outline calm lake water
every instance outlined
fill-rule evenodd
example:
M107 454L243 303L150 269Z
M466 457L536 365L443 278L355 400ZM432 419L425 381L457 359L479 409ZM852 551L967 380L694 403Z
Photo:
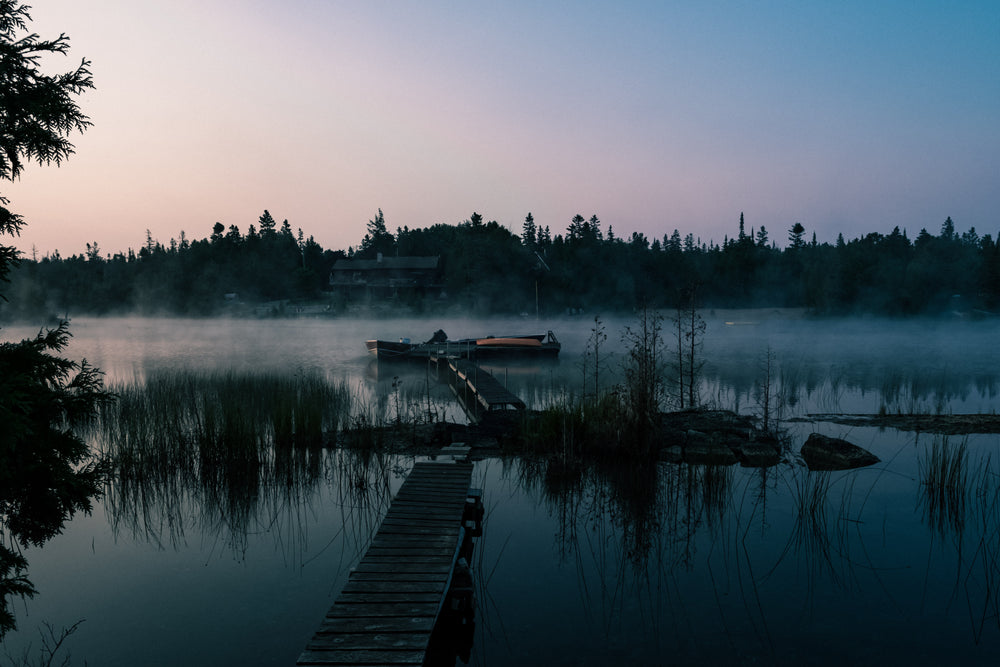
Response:
M996 664L1000 656L1000 435L938 436L811 422L790 423L792 450L789 460L768 469L661 464L639 473L590 472L569 478L553 475L537 462L497 458L477 462L473 482L484 490L487 517L473 557L479 601L469 665L737 664ZM49 544L25 551L37 597L14 605L20 628L0 644L0 663L39 653L42 624L64 627L85 619L63 648L76 665L293 664L341 587L414 460L404 457L369 460L333 450L286 482L222 496L184 481L111 485L90 516L77 516ZM706 313L702 399L713 407L757 411L755 387L770 348L785 418L832 412L996 412L1000 404L1000 326L995 322L803 321L774 313ZM317 371L351 386L356 410L384 417L430 406L450 419L462 419L447 390L427 384L424 373L371 364L362 342L369 337L426 339L439 327L453 337L554 331L564 345L557 364L494 366L496 376L536 407L593 382L592 360L582 364L593 319L531 320L206 321L120 318L74 320L68 355L102 367L110 384L139 381L161 369ZM883 463L851 472L809 473L795 455L810 431L843 437L877 454ZM934 446L962 452L967 473L962 493L937 494L925 481ZM631 321L608 318L600 384L612 384L621 364L621 329ZM33 334L32 328L0 329L4 340Z

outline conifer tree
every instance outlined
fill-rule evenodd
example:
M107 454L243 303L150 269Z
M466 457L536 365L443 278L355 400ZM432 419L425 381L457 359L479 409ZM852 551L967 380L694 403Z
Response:
M532 214L529 212L524 220L522 236L522 243L529 248L533 248L536 244L536 226Z
M805 230L804 226L800 223L796 222L789 231L789 235L788 237L791 249L801 249L805 244L803 237Z
M0 638L16 624L8 605L13 596L30 597L36 592L26 574L28 564L23 555L23 545L40 545L60 531L65 520L78 511L90 511L92 498L99 491L101 471L92 463L88 445L72 430L93 415L99 402L107 399L100 372L84 362L78 363L57 356L67 345L70 333L64 321L54 329L40 332L34 339L0 343ZM94 87L89 62L85 59L71 71L50 76L39 68L49 55L66 55L70 42L64 34L50 41L28 32L29 8L14 0L0 0L0 180L12 181L20 177L26 163L59 164L74 152L69 135L86 130L92 124L76 103L76 96ZM0 192L0 235L17 236L26 222L7 208L10 202ZM19 261L19 252L12 246L0 245L0 282L6 282L12 266Z
M263 213L259 218L258 223L261 236L267 238L271 237L275 234L276 222L268 210L265 209Z

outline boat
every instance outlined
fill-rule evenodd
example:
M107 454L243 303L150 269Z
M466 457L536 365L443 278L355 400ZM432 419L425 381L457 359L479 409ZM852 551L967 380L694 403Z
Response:
M562 346L552 332L531 335L473 338L450 340L443 331L438 330L430 340L420 343L413 343L407 338L402 338L398 341L370 340L366 341L367 350L381 361L404 360L424 360L433 356L471 359L534 358L556 358Z

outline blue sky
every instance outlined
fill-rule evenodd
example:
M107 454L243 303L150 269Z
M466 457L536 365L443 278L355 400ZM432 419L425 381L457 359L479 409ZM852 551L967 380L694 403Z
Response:
M681 3L209 2L135 3L113 0L91 3L51 0L33 9L35 30L47 37L65 31L72 39L72 57L56 64L65 68L84 55L92 60L97 88L81 100L96 126L76 140L77 154L60 168L33 168L5 191L29 224L18 245L25 251L76 253L95 240L106 253L142 245L147 228L164 243L184 230L189 238L207 237L215 221L247 230L265 208L334 250L357 244L380 207L390 228L460 222L476 211L519 232L526 213L560 234L575 214L597 215L621 237L637 231L655 239L676 230L717 242L736 232L740 212L782 244L795 221L824 241L901 228L936 232L947 215L961 231L974 226L980 234L1000 232L1000 3L718 2Z

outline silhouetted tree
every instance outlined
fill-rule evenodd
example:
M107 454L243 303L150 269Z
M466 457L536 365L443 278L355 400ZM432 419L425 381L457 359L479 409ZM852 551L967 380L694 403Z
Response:
M210 238L213 244L217 244L222 241L225 230L224 225L220 222L216 222L213 226L212 234Z
M536 226L532 214L529 212L525 218L523 225L522 238L522 243L529 248L532 249L536 246Z
M954 224L949 215L942 225L940 237L941 239L946 241L955 240L956 237Z
M260 235L266 238L274 236L276 229L276 222L268 210L265 209L263 213L259 218L258 223L260 230Z
M800 223L796 222L789 231L789 236L788 236L790 248L797 250L805 246L805 241L802 239L805 232L804 226Z
M11 596L32 596L35 591L26 575L27 563L22 554L21 544L40 545L60 531L65 520L78 510L89 511L91 497L99 491L99 471L91 464L89 447L72 429L91 416L99 402L105 399L100 373L83 362L79 364L59 357L70 336L65 322L29 340L0 343L0 637L16 624L8 605ZM76 69L57 75L47 75L38 68L48 54L66 54L70 43L65 35L49 41L27 32L29 8L15 1L0 0L0 180L18 179L25 163L58 164L74 152L68 135L86 130L91 124L74 99L93 86L89 61L84 59ZM17 235L25 223L7 208L10 201L0 195L0 234ZM0 278L5 282L13 264L20 260L15 248L0 245Z
M382 210L379 208L376 217L368 222L366 234L362 241L357 254L358 258L366 258L371 259L376 257L378 253L391 254L395 249L396 241L392 234L388 232Z

